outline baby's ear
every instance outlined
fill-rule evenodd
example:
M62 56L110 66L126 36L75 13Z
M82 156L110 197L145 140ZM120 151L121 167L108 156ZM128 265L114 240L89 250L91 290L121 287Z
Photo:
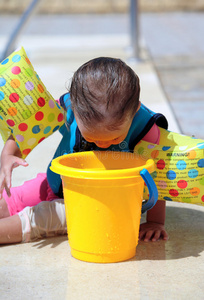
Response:
M61 127L64 123L63 111L48 91L36 72L27 56L23 47L14 52L0 64L0 132L4 141L12 134L21 151L23 159L31 152L31 150L47 137Z

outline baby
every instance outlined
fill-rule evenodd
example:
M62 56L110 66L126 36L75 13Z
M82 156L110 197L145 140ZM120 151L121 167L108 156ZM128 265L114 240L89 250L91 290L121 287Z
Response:
M132 69L119 59L100 57L83 64L74 74L71 84L70 92L60 97L60 103L66 113L66 125L61 128L62 139L55 153L54 158L67 153L92 150L125 151L133 152L135 146L141 139L153 143L159 143L160 133L158 126L167 128L167 122L164 116L151 111L139 102L140 90L139 79ZM12 135L5 144L1 157L0 184L0 243L9 243L27 241L55 234L65 234L66 228L65 211L63 201L62 183L59 175L52 172L48 166L47 173L38 175L35 179L25 182L22 186L11 188L11 177L12 169L20 165L27 167L27 163L23 159ZM161 238L167 241L168 237L164 227L165 219L165 201L157 201L156 205L147 212L147 222L140 225L140 239L147 241L156 241Z

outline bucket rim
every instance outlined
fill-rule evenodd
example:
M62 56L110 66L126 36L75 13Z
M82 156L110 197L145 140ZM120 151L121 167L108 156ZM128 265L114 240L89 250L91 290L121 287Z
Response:
M141 166L123 169L106 170L106 169L101 170L82 169L73 167L65 166L60 163L60 161L66 159L66 157L75 157L80 154L76 153L70 153L72 154L68 154L61 156L60 156L52 160L50 168L51 170L52 171L63 176L72 178L89 179L110 179L129 178L138 176L143 169L146 169L151 173L155 171L155 164L153 160L153 159L144 160L144 165ZM80 152L81 154L86 155L86 154L90 156L97 152L97 154L104 151L86 151L84 152ZM108 152L114 152L121 153L123 152L115 151L110 151ZM131 155L136 155L133 153L128 153Z

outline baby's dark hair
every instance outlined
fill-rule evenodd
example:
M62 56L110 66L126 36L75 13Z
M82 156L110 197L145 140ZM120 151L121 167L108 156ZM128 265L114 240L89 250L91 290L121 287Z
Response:
M94 122L103 123L104 120L108 121L109 127L117 127L128 117L132 118L135 114L138 108L139 104L140 86L138 77L132 69L119 59L104 57L100 57L91 60L84 64L74 73L71 84L70 91L71 102L73 111L80 119L83 124L87 127L94 126Z

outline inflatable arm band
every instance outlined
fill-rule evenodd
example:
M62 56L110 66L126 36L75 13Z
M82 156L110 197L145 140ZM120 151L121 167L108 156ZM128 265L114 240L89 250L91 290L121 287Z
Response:
M47 137L61 127L64 123L64 118L63 111L50 94L35 71L25 52L23 47L14 52L0 64L0 132L5 143L8 138L12 133L24 159L31 151L31 150Z
M152 175L158 189L159 196L158 200L165 200L190 203L204 205L204 140L189 137L160 128L160 144L158 145L147 143L149 142L142 141L137 144L134 149L135 154L142 156L145 160L151 158L154 160L156 167L156 171ZM145 186L144 193L144 199L148 199L148 192Z

